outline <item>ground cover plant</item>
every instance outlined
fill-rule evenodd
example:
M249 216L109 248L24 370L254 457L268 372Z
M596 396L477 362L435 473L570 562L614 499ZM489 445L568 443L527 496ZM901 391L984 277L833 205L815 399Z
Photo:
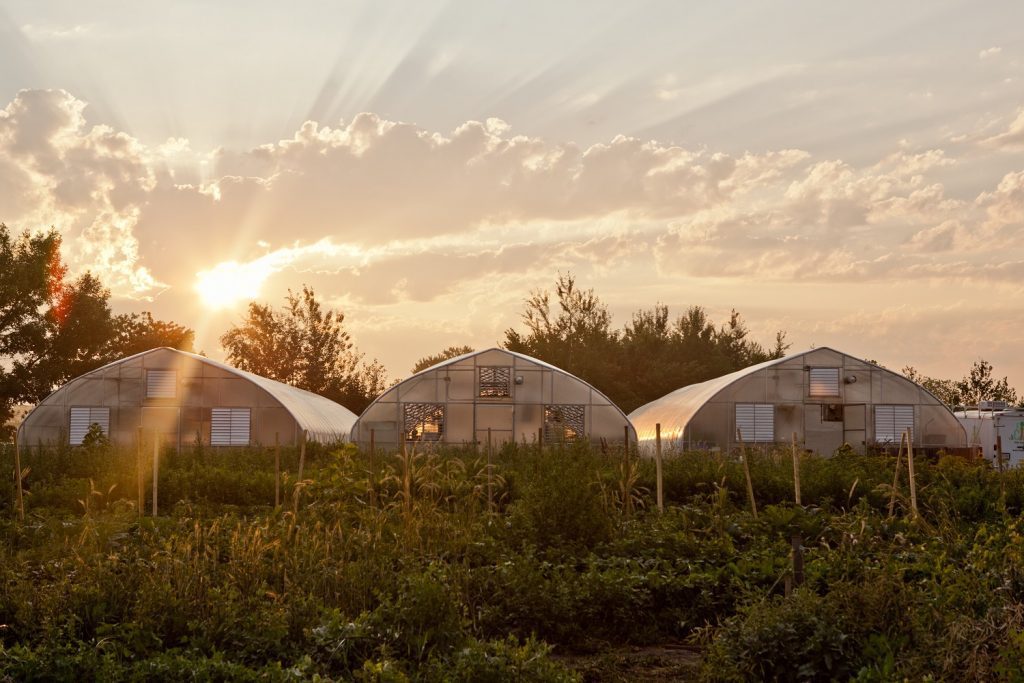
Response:
M470 449L410 450L404 454L360 452L351 447L309 448L301 481L295 449L282 449L283 504L274 507L274 453L264 448L161 453L159 516L149 516L149 458L99 441L82 448L23 454L27 492L25 521L17 520L11 486L0 491L0 680L385 680L844 680L1021 680L1024 662L1024 473L997 473L984 464L946 456L916 463L919 516L912 516L905 483L892 492L895 457L841 452L830 458L801 456L802 506L795 506L789 450L747 455L759 515L750 512L743 469L737 454L672 453L664 465L665 512L656 511L653 462L581 446L550 449L513 443L490 456ZM792 586L793 535L803 546L805 582ZM140 464L147 488L146 516L138 516L136 489ZM0 453L4 472L13 468L10 448Z

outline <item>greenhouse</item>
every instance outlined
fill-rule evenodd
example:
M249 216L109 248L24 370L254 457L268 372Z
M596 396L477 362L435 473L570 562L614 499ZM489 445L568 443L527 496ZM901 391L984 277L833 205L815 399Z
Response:
M200 443L211 446L232 446L297 444L304 431L309 440L327 443L347 440L356 415L341 405L304 390L237 369L202 356L169 348L157 348L116 361L72 380L51 394L30 412L18 429L19 442L28 447L62 444L78 446L94 423L116 444L134 444L140 428L147 434L157 433L162 443L180 447Z
M440 443L463 445L491 443L495 445L513 440L534 443L558 444L582 440L609 443L635 439L635 432L625 414L603 394L586 382L552 365L519 353L493 348L459 356L434 365L397 384L379 397L362 413L352 430L352 440L366 447L372 436L376 445L393 448L403 442Z
M803 448L828 456L847 443L855 452L898 447L903 431L910 428L914 447L933 451L966 447L966 433L951 411L935 396L915 382L871 362L823 347L758 364L708 381L683 387L634 411L630 416L642 445L648 450L655 440L656 425L660 423L663 445L679 449L729 450L741 444L789 444L794 437Z

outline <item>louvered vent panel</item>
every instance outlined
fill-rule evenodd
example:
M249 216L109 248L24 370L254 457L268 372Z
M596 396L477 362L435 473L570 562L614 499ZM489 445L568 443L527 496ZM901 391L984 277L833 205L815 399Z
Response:
M239 446L250 445L250 425L251 417L249 408L212 408L211 413L211 445L218 446Z
M171 370L148 370L147 375L146 394L147 398L175 398L177 386L177 371Z
M839 368L811 368L809 372L809 392L810 396L838 396L840 392L839 381Z
M899 443L903 432L910 428L913 437L914 419L914 408L910 405L875 405L875 440L880 443Z
M739 431L738 435L745 443L766 443L774 441L774 406L770 404L747 404L737 403L735 407L736 426Z
M109 408L91 407L72 407L70 411L70 418L69 441L71 445L81 445L91 425L95 423L99 425L105 435L109 435Z

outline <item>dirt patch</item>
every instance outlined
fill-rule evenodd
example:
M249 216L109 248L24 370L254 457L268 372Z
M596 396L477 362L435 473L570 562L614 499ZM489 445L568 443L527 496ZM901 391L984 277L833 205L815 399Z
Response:
M589 654L554 655L559 661L583 675L583 680L588 683L651 681L682 681L695 680L699 667L701 656L698 648L683 644L669 643L651 646L613 648Z

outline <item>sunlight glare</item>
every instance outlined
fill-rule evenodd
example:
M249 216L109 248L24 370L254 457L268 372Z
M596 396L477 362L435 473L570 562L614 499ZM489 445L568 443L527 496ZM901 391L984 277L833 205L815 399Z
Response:
M206 307L214 310L230 308L243 301L249 301L258 297L262 286L266 279L274 272L274 268L266 263L259 260L249 263L241 264L236 261L228 261L217 264L214 268L198 272L195 288Z

